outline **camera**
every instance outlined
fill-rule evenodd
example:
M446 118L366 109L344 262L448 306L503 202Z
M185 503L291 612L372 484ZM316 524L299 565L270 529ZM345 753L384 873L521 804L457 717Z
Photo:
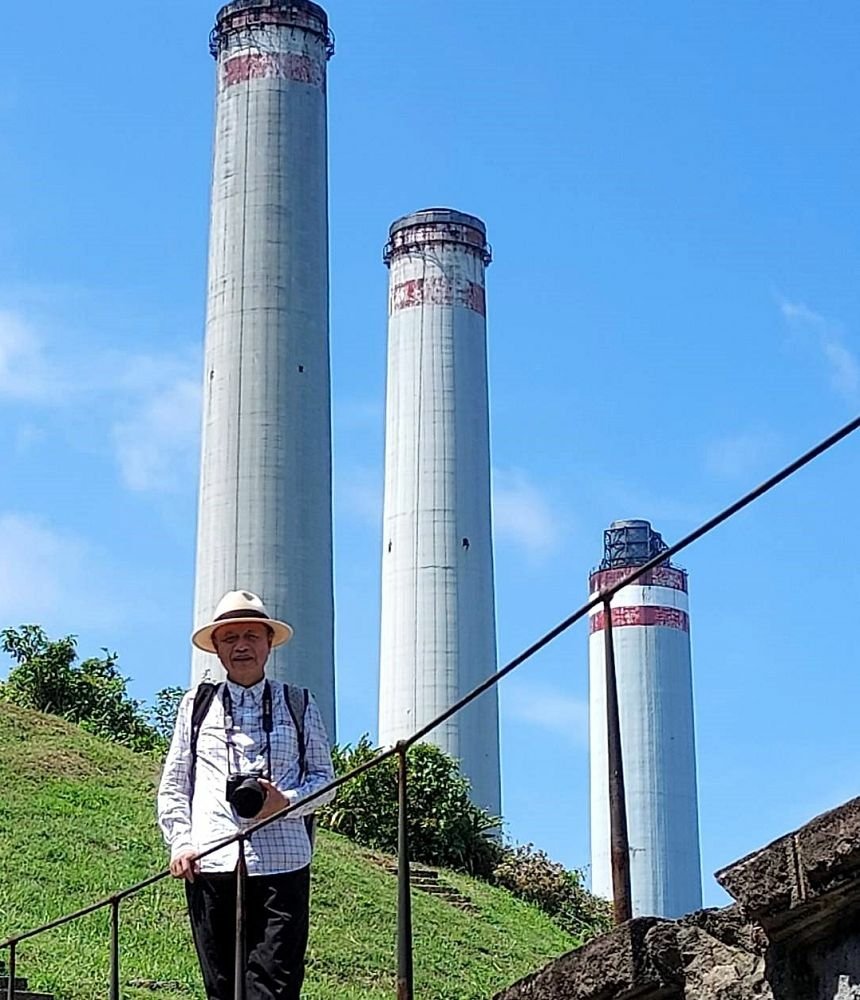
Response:
M226 799L241 818L250 819L256 816L262 808L266 798L266 791L258 779L257 774L228 774L226 786Z

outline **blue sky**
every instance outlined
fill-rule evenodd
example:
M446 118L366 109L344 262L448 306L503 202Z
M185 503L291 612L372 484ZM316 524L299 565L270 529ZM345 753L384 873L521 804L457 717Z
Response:
M393 4L329 1L338 46L329 77L338 696L341 740L375 731L387 273L380 259L390 221L422 206L447 205L485 218L496 258L487 275L499 651L506 661L586 599L588 571L600 558L603 528L615 517L646 517L671 542L857 412L860 401L860 217L857 47L860 11L855 3L594 2ZM213 82L206 38L216 9L206 0L91 3L4 11L7 48L0 83L0 444L4 458L0 505L0 624L39 621L54 634L78 633L83 653L116 648L138 698L188 679ZM852 439L688 552L706 903L723 901L710 872L855 793L860 732L853 717L860 694L855 643L860 533L855 528L860 440ZM587 864L587 635L581 624L520 670L501 689L505 813L511 837L539 845L570 866Z

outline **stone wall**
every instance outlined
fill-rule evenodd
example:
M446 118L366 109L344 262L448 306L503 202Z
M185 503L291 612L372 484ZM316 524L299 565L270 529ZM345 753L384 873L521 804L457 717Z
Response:
M640 917L564 956L497 995L495 1000L772 1000L860 1000L860 801L858 797L716 873L716 878L736 902L730 907L699 911L676 921Z

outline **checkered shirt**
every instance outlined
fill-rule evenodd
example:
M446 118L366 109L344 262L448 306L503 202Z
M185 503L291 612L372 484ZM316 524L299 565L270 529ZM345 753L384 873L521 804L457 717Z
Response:
M194 787L191 780L191 718L196 688L186 693L181 703L174 733L164 767L157 798L158 822L171 853L171 860L186 850L199 853L255 823L237 816L225 798L227 773L267 772L266 735L263 729L262 702L265 680L246 688L226 681L232 702L233 718L232 749L227 744L223 698L224 686L220 686L199 729ZM334 779L328 740L317 705L310 696L304 721L306 750L306 778L299 784L298 736L286 702L283 683L271 682L273 726L271 742L272 781L293 805ZM333 791L257 831L246 841L245 854L249 875L277 874L301 869L311 862L311 849L303 817L333 799ZM238 858L238 844L233 844L200 860L203 872L234 871Z

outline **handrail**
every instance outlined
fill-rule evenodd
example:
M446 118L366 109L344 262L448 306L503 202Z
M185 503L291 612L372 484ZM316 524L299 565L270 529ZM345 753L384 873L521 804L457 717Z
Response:
M395 755L399 757L401 820L405 806L405 754L409 748L492 687L580 620L599 604L609 607L612 597L657 566L665 562L729 519L860 428L860 415L846 424L672 545L592 597L575 611L436 717L394 746L380 750L372 758L296 803L288 806L196 855L199 860L234 843L244 842L257 831L343 785ZM15 949L19 942L68 923L108 906L113 906L115 916L120 901L167 877L171 872L166 869L77 911L0 941L0 950L10 948L10 975L14 976ZM411 974L411 947L401 960L408 969L408 983L398 979L398 996L412 997ZM400 881L408 872L406 837L402 835ZM408 886L401 885L401 904L409 915ZM398 939L411 932L411 926L399 928ZM406 867L402 864L404 855L407 860ZM607 634L611 643L611 629Z
M860 415L784 468L674 544L596 595L499 670L442 713L411 736L406 742L411 745L420 740L437 726L449 718L514 670L523 662L550 643L599 604L610 599L622 589L687 547L761 496L860 427Z

